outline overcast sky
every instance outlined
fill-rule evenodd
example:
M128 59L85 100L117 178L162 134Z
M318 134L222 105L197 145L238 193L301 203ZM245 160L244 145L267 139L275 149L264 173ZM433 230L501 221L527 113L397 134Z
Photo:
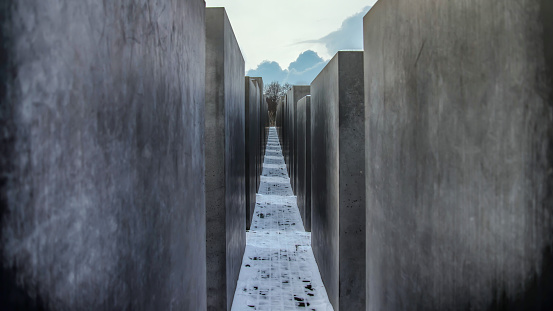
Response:
M326 63L338 50L357 49L362 49L362 18L370 8L377 0L206 0L206 6L211 7L225 7L245 60L247 74L254 76L263 76L265 84L274 80L296 84L309 84Z

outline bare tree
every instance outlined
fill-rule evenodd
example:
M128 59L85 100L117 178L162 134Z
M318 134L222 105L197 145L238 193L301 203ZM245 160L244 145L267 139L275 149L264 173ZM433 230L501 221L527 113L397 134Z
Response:
M292 85L288 83L281 85L279 82L275 81L270 83L264 87L264 93L268 106L270 121L270 126L276 126L276 112L278 100L280 97L284 96L289 89L291 89Z

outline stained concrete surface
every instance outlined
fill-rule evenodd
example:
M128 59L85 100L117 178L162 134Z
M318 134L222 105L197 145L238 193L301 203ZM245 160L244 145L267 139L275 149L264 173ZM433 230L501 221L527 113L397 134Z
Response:
M230 310L246 242L245 232L246 226L245 151L245 107L244 60L224 8L206 8L206 106L205 110L206 172L207 260L207 310Z
M262 109L263 85L262 78L260 77L253 80L257 88L256 99L258 118L257 128L258 134L257 138L258 142L257 143L258 147L256 151L257 152L256 161L256 193L259 188L261 178L261 174L263 162L262 163L263 153L263 149L261 148L263 141L262 137L264 134L263 130Z
M32 0L28 1L3 1L0 5L1 40L0 55L0 199L1 235L0 310L205 310L205 245L204 140L203 135L205 54L204 1L160 1L153 3L125 0L116 2Z
M272 127L268 142L268 152L265 160L261 185L256 204L255 216L252 225L252 229L247 235L247 245L232 308L233 311L250 310L269 310L273 311L306 310L333 311L332 307L329 301L316 264L310 244L310 234L304 231L296 202L296 198L292 192L277 134L276 128Z
M367 310L553 310L552 206L553 70L553 2L540 0L470 1L410 1L388 0L378 2L364 18L366 99L367 241Z
M286 102L284 97L280 97L278 100L277 105L277 110L275 119L277 134L282 149L283 155L285 161L286 163L286 159L284 143L285 130L283 124L284 124L285 116L285 102Z
M269 134L270 128L270 124L269 109L268 104L266 98L264 94L264 87L262 78L260 78L255 80L260 84L261 96L261 107L260 111L261 117L261 124L263 136L262 135L261 148L262 156L259 165L258 176L262 175L263 165L266 153ZM260 185L260 177L258 182L258 189Z
M297 102L310 93L310 86L300 85L294 85L288 92L286 98L287 102L288 116L286 127L288 132L288 143L289 171L292 188L295 194L297 193L297 129Z
M288 174L291 175L290 168L291 170L290 157L290 146L291 128L289 124L291 123L291 115L290 106L288 103L287 94L285 94L283 98L283 116L282 129L283 133L282 138L283 143L282 145L284 158Z
M312 207L312 247L331 302L336 310L361 310L365 309L365 221L365 177L363 172L365 163L363 60L363 52L338 52L311 84L311 129L312 159L311 163L312 181L311 199Z
M263 165L263 160L265 153L266 142L266 138L268 135L268 117L267 113L268 109L268 106L264 98L263 91L263 82L262 77L253 77L252 79L256 87L256 101L258 117L259 120L257 124L258 129L256 130L258 131L257 140L258 140L256 150L257 154L256 163L256 192L259 188L260 184Z
M311 128L311 113L310 111L311 97L307 96L298 101L297 108L297 180L297 203L304 226L305 230L309 233L311 230L311 134L310 136Z
M261 77L246 77L245 85L246 103L245 101L246 117L246 144L245 148L246 156L246 229L249 230L255 207L255 198L260 185L263 162L265 154L269 127L268 107L263 94L263 81Z
M255 206L255 200L258 187L258 178L259 163L261 156L260 123L260 104L259 97L260 91L255 80L247 76L245 79L245 139L245 161L246 177L245 181L246 185L246 229L249 230Z

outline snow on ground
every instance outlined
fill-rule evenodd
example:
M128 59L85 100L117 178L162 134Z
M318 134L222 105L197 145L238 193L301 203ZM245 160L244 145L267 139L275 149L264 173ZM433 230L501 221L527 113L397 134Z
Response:
M270 132L259 192L256 198L256 206L251 229L247 234L247 244L232 308L233 311L268 310L306 310L333 311L323 284L320 275L311 247L311 233L305 232L299 212L296 199L293 195L275 128L273 127Z

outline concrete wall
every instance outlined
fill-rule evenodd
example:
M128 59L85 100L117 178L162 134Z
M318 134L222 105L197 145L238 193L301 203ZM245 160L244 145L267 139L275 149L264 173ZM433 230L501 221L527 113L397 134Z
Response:
M202 310L206 308L204 157L204 65L205 60L204 1L160 1L146 5L139 1L97 1L32 0L28 1L3 1L0 5L0 56L0 199L1 235L0 310Z
M290 141L289 137L291 137L291 130L290 126L292 115L291 117L291 113L290 106L288 102L287 95L284 95L283 101L285 102L283 107L284 111L283 124L282 123L283 136L282 149L287 171L289 176L291 175L290 168L291 170L290 159Z
M246 118L245 122L246 126L245 132L246 138L245 150L246 156L246 229L249 230L252 222L257 193L260 184L263 164L268 133L268 108L263 95L263 81L261 77L245 77L245 114Z
M367 310L553 310L552 210L553 66L553 2L544 0L464 1L427 0L420 1L389 0L378 2L364 18L366 104L367 238Z
M279 142L282 146L282 132L283 112L283 101L280 97L277 101L277 105L275 117L275 126L279 140Z
M263 82L264 81L260 80L261 86L261 123L263 132L262 141L262 159L261 159L259 175L263 174L262 173L263 165L267 147L268 139L270 128L270 120L269 115L268 104L264 92Z
M277 132L285 161L286 163L286 160L284 148L284 144L285 130L284 125L286 117L286 102L285 97L280 97L278 100L277 107L276 124Z
M256 86L255 102L256 108L258 115L258 121L256 125L257 129L257 140L258 140L256 148L256 192L259 188L261 180L262 168L264 158L265 134L265 125L266 119L264 119L264 109L267 105L264 100L263 89L263 81L261 77L256 77L252 79Z
M245 248L246 207L245 170L245 107L244 60L224 8L206 8L206 114L205 129L206 151L206 203L207 225L207 279L208 289L207 296L208 310L230 310Z
M311 127L311 114L310 109L311 97L307 96L298 101L297 106L297 168L297 204L303 221L304 227L307 232L311 232L311 137L310 133Z
M339 52L313 81L311 85L311 126L312 178L311 202L312 206L312 246L330 301L336 310L365 310L365 281L364 276L365 264L365 195L364 156L365 158L364 118L363 52Z
M245 141L246 181L246 229L249 230L252 220L255 206L257 189L258 189L260 150L260 117L259 92L258 85L254 79L250 77L245 77Z
M287 94L288 122L286 126L289 134L287 138L289 165L289 172L292 189L295 195L297 191L297 133L296 129L297 125L297 102L310 93L310 86L293 85Z
M292 172L293 166L292 168L293 154L292 155L293 147L292 142L293 132L293 126L292 126L294 118L293 112L294 112L295 105L292 105L292 101L289 98L289 94L286 94L285 97L286 104L285 105L285 118L283 126L285 131L284 140L284 157L287 168L288 175L290 179L291 187L292 185L292 192L294 188L292 184Z

